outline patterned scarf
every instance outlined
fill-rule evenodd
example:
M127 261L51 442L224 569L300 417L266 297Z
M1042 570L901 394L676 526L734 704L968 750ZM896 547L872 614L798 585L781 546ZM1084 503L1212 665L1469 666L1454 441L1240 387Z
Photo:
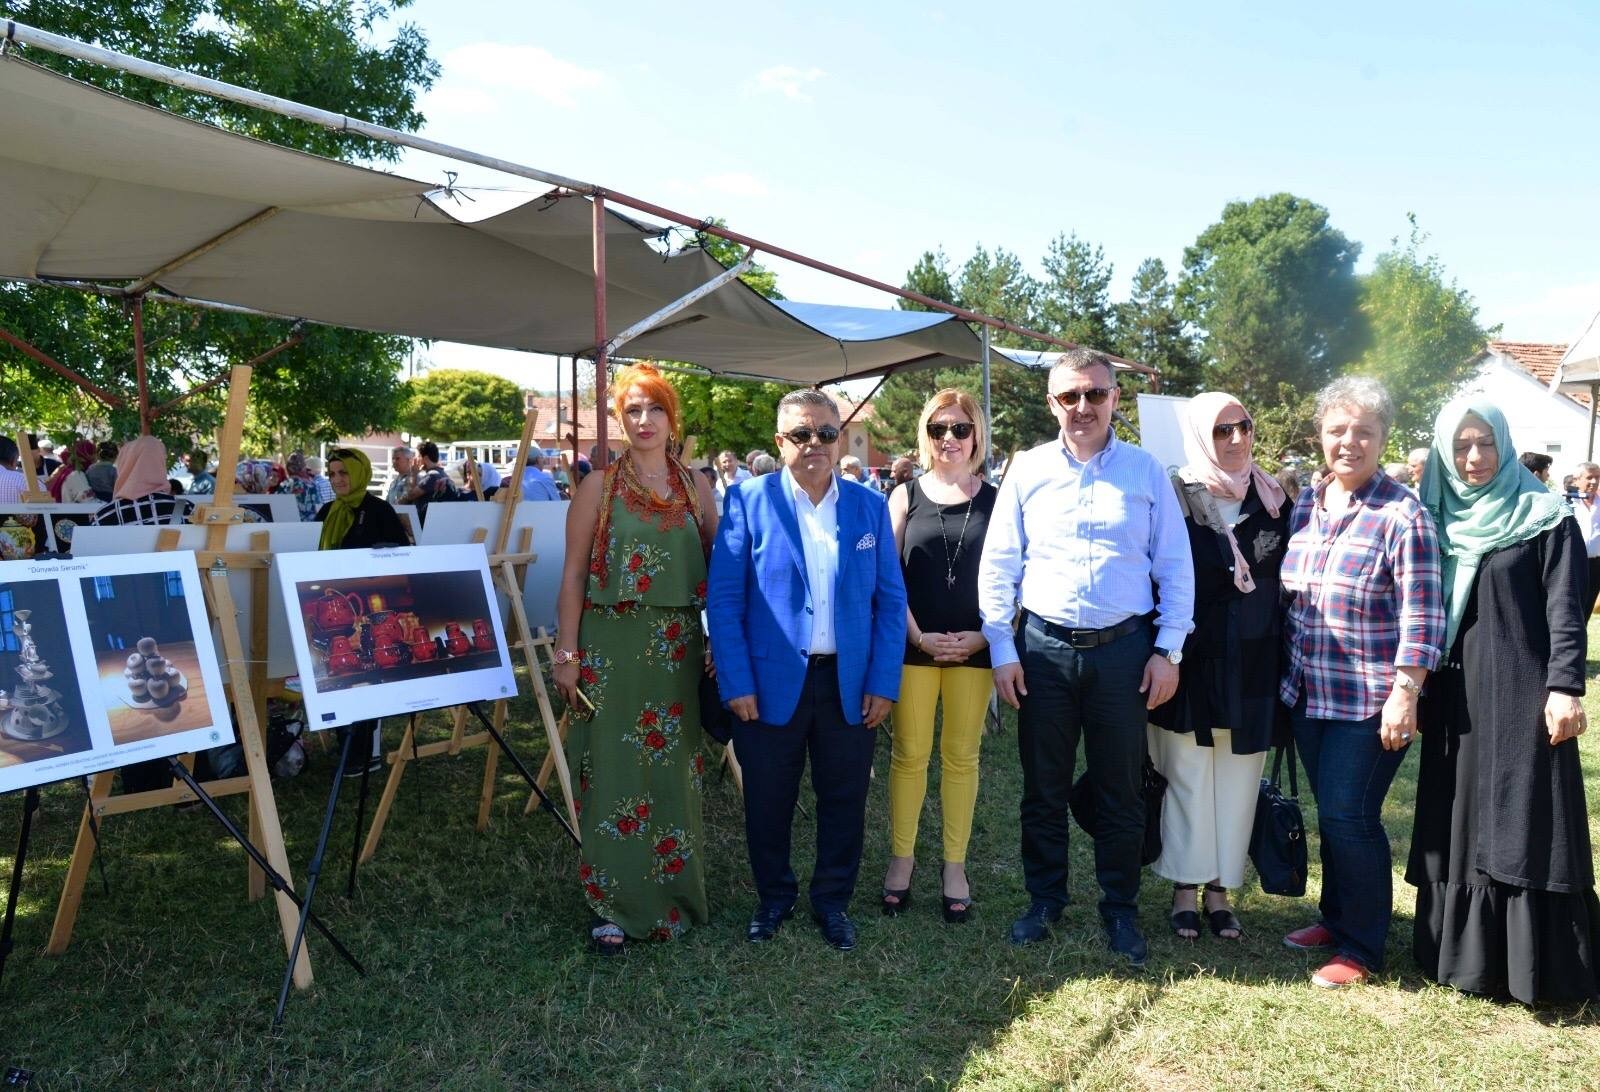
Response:
M613 502L620 494L633 507L643 507L649 512L669 515L685 510L695 523L701 539L702 549L709 553L706 531L692 471L673 455L668 453L669 480L672 490L671 498L662 499L638 478L631 451L626 450L604 472L599 513L592 545L589 570L602 588L606 586L609 574L608 550Z

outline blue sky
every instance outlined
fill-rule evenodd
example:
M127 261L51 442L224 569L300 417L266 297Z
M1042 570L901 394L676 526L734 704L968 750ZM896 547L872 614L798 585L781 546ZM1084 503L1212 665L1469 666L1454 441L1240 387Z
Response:
M423 101L428 136L653 199L896 284L924 250L942 247L956 266L980 243L1017 252L1035 271L1051 237L1068 230L1104 247L1120 297L1139 260L1158 255L1175 271L1184 248L1231 201L1286 189L1327 206L1335 226L1363 245L1362 269L1418 216L1431 248L1509 339L1563 341L1575 336L1600 304L1600 6L1593 3L1097 4L992 2L974 7L845 3L532 5L501 0L418 0L402 14L425 30L444 74ZM780 287L793 299L892 307L888 296L780 263ZM435 365L489 367L533 386L550 386L550 365L517 355L438 345L427 353ZM424 178L440 177L441 161L412 154L401 169ZM503 185L507 180L465 169L461 181Z

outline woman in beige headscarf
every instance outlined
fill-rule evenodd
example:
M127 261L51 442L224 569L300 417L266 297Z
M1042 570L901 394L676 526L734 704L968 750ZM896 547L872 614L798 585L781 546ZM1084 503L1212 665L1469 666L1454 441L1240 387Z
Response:
M1189 535L1195 573L1195 632L1186 642L1177 694L1150 714L1149 744L1152 760L1169 782L1161 820L1162 852L1151 869L1174 883L1172 928L1184 940L1198 937L1201 923L1195 891L1204 883L1206 923L1215 936L1238 940L1244 933L1227 902L1227 891L1242 884L1263 759L1283 718L1278 695L1281 631L1279 571L1286 548L1289 508L1282 485L1253 461L1253 423L1241 403L1229 394L1207 393L1191 399L1182 428L1188 463L1173 477Z
M153 436L141 436L120 447L116 462L116 479L112 502L99 509L90 520L96 525L137 524L185 524L192 507L189 501L173 497L170 491L167 454L163 442Z

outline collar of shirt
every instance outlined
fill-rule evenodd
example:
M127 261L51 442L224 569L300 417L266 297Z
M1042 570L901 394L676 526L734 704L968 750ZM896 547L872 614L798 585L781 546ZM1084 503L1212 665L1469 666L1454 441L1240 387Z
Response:
M1116 436L1114 429L1108 429L1108 437L1101 449L1085 460L1080 460L1074 456L1066 443L1064 434L1058 433L1058 439L1062 453L1074 469L1080 470L1098 461L1103 465L1108 465L1116 460L1116 448L1123 446Z
M800 510L799 506L802 500L808 506L819 511L831 504L836 504L839 494L838 477L837 473L830 473L829 488L820 502L812 502L809 494L798 482L786 466L781 473L788 493L796 507L796 512Z

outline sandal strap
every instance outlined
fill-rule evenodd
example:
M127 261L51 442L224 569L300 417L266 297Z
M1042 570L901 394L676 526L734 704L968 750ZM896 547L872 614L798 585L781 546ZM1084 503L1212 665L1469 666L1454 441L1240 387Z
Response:
M1209 882L1203 885L1206 891L1216 893L1226 893L1229 889L1223 886Z
M1200 885L1193 883L1173 883L1173 891L1188 891L1197 890Z
M591 935L594 939L615 938L625 938L626 934L620 927L613 923L606 922L592 929Z

